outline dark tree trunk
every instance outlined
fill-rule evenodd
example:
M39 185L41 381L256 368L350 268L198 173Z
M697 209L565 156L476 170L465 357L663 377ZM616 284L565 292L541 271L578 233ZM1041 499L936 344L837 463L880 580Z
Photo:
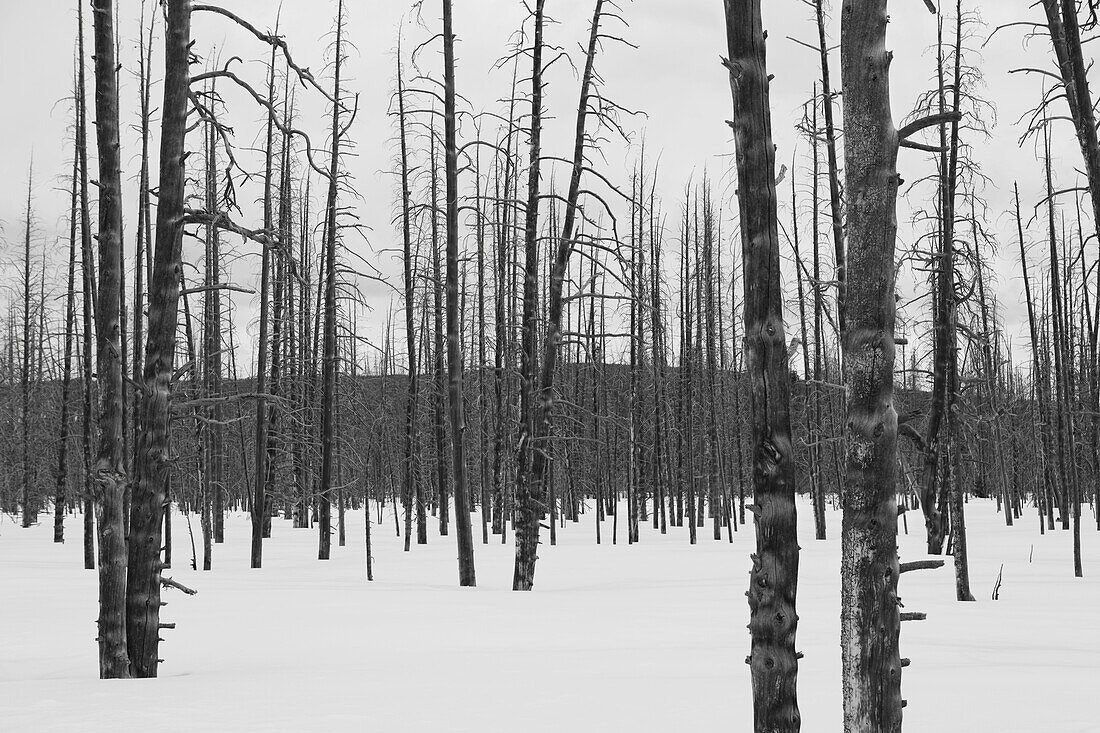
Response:
M404 88L399 44L397 71L397 91L400 155L401 159L403 272L405 325L408 375L405 411L403 485L404 521L405 529L404 548L406 552L410 550L412 530L413 500L417 495L416 486L419 479L417 441L418 369L417 361L415 321L415 275L412 246L411 229L409 175Z
M69 496L68 485L68 454L70 430L69 408L72 384L72 358L74 343L75 315L75 278L77 266L77 222L79 159L74 149L71 186L69 262L68 266L65 314L65 341L63 363L61 404L58 437L59 442L55 489L54 543L64 543L64 517Z
M525 229L527 258L525 272L524 311L524 406L521 411L525 418L518 458L516 550L513 590L530 590L533 586L540 516L545 507L544 487L549 467L548 452L554 394L554 376L562 338L563 286L570 256L573 250L581 176L585 163L585 127L593 78L603 0L596 0L581 87L575 129L573 161L563 223L550 273L548 318L536 393L535 384L537 330L535 302L537 295L537 234L539 157L541 153L543 0L537 0L535 11L535 44L533 50L531 156Z
M83 540L85 569L95 569L94 522L93 500L94 496L93 473L93 405L94 401L93 360L94 310L96 279L89 208L86 106L86 91L84 57L83 3L78 1L78 47L77 152L80 170L80 210L82 293L82 347L83 417L82 421L83 487Z
M835 277L837 284L837 304L838 328L843 332L844 324L844 303L846 287L846 277L844 231L840 183L840 174L837 152L837 134L834 119L833 94L831 82L829 59L829 48L826 30L826 21L824 9L824 0L815 0L815 18L818 31L821 74L821 94L828 169L831 231L833 236Z
M127 607L127 632L133 675L139 677L157 677L159 638L162 522L169 467L168 435L171 379L174 369L179 299L184 207L185 155L189 88L190 0L168 0L166 9L164 94L161 109L161 142L155 250L150 284L148 328L140 407L142 432L138 435L130 530Z
M476 585L467 483L465 449L465 423L463 389L463 360L459 306L458 155L455 104L454 41L451 0L443 0L443 19L445 119L446 239L446 299L448 398L451 429L455 511L460 586L471 587Z
M538 451L532 444L535 437L535 421L537 333L539 172L540 166L542 125L544 0L537 0L534 9L534 29L532 54L531 101L528 180L524 232L524 249L525 253L523 293L520 413L521 417L520 434L517 450L517 480L514 531L516 545L513 590L528 590L532 589L537 550L540 518L545 506L542 486L532 484L533 473L531 465Z
M340 125L343 24L343 0L338 3L337 32L335 46L334 79L330 158L326 204L324 294L324 324L322 364L321 469L319 495L318 528L319 536L318 559L325 560L330 558L331 536L331 496L334 474L335 432L335 399L337 363L336 346L337 335L336 276L337 209L340 144L342 132Z
M33 525L37 517L37 497L32 497L32 482L30 435L30 401L32 360L32 303L31 299L32 271L31 252L32 230L32 193L33 167L28 171L22 282L23 287L22 310L22 341L20 379L21 414L20 421L21 451L21 487L22 527L27 528ZM101 93L97 85L97 101Z
M726 28L739 190L738 196L744 269L746 361L751 394L756 541L749 586L751 652L748 659L752 677L755 730L759 733L801 730L796 694L797 658L794 647L797 622L795 606L799 562L795 503L794 456L790 433L788 361L783 318L775 178L775 155L772 138L768 79L760 0L724 0Z
M273 243L269 236L262 244L261 258L259 332L257 342L256 391L256 408L253 451L255 471L251 510L251 566L254 570L262 566L262 541L265 535L264 527L267 520L268 444L268 435L271 411L268 396L268 371L270 318L271 266ZM273 168L273 138L275 119L275 112L273 108L268 111L266 126L264 181L263 186L263 225L265 232L271 232L273 224L272 190ZM273 46L269 59L267 99L273 101L275 68L275 50Z
M94 471L94 486L99 548L100 611L99 624L100 678L125 678L131 676L130 658L127 653L128 628L126 611L128 602L127 551L123 505L127 481L123 459L123 407L119 309L122 280L120 261L122 225L118 103L114 37L114 9L112 0L96 0L93 4L96 91L95 95L96 129L99 169L98 294L96 308L98 385L100 390L99 443ZM140 536L131 538L131 550Z

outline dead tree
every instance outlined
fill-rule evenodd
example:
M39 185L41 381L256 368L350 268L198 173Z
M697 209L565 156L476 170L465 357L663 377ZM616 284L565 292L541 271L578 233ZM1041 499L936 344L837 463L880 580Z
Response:
M83 537L85 569L95 569L94 511L93 454L94 387L93 370L94 307L96 287L95 260L93 252L88 193L87 108L84 54L83 3L77 2L78 29L77 52L77 97L76 154L79 161L80 175L79 191L82 288L82 384L83 406L82 425L83 485Z
M452 440L452 457L454 481L455 521L458 534L457 539L460 586L471 587L476 585L466 471L465 446L465 421L462 377L463 367L459 305L458 159L454 57L454 38L451 0L443 0L444 87L446 219L446 298L448 398Z
M79 159L74 145L73 163L70 186L69 243L64 335L65 340L62 377L62 388L58 435L59 442L54 499L55 505L54 530L54 543L64 543L64 518L67 502L72 500L68 484L68 454L70 431L70 401L72 389L72 360L74 344L77 255L77 240Z
M140 666L131 671L132 649L128 655L129 623L128 618L134 585L128 574L127 545L124 517L124 496L127 482L123 454L123 370L120 337L121 246L122 224L119 124L114 27L114 5L112 0L95 0L93 7L96 94L95 98L97 146L99 165L99 213L98 248L99 271L96 310L97 373L100 393L99 442L94 471L94 486L99 549L100 599L99 638L101 679L141 676ZM133 533L128 544L131 551L144 539L140 533Z
M336 350L337 332L337 270L336 261L338 220L337 215L340 167L340 144L350 122L342 125L341 76L343 57L343 37L344 29L343 0L339 0L338 7L334 53L331 136L326 205L324 291L324 325L322 362L321 427L321 469L319 490L318 527L319 536L318 559L325 560L330 558L331 536L331 493L334 481L335 421L336 376L338 367Z
M28 171L25 217L22 278L22 339L20 381L20 396L21 414L20 425L21 447L21 483L22 527L27 528L33 525L37 517L37 497L32 498L32 485L34 481L31 468L30 427L31 375L33 358L32 353L32 321L34 317L31 296L33 278L31 252L33 215L32 200L33 162Z
M529 131L529 163L524 231L524 270L523 283L520 416L520 436L517 448L516 510L514 519L515 551L513 590L528 590L532 588L538 546L539 522L545 507L542 485L533 484L533 463L539 446L534 446L536 412L534 404L538 329L538 222L543 100L543 37L545 0L536 0L533 10L534 20Z
M149 313L139 414L142 427L136 446L130 529L127 601L127 637L133 673L135 677L156 677L159 660L162 521L169 467L168 439L170 390L174 365L180 289L181 252L184 220L185 144L188 117L191 8L190 0L168 0L165 17L165 70L161 116L160 164L153 271L149 284Z
M794 648L797 623L795 607L799 557L795 507L794 452L791 440L789 374L781 289L775 165L764 38L760 0L724 0L730 84L733 101L733 130L737 156L738 196L745 291L745 352L751 399L756 540L749 585L751 650L748 659L752 677L755 729L758 733L800 730L801 720L796 697L797 655Z
M257 395L253 453L254 453L255 481L251 505L251 568L262 567L262 543L266 518L268 469L268 435L270 416L268 377L268 361L270 353L270 305L272 248L269 243L263 243L261 253L259 332L257 342L256 391ZM273 212L272 199L274 111L270 109L266 123L266 129L263 204L263 230L270 232L273 225ZM269 100L273 98L276 49L272 47L270 54L267 91Z
M896 203L899 181L896 153L913 133L944 121L944 116L933 115L896 130L891 117L889 71L892 55L886 50L887 0L844 0L842 11L841 65L843 77L847 216L847 290L844 301L843 364L847 389L847 445L845 485L842 490L841 635L845 732L873 730L894 733L901 730L902 711L899 636L896 477L897 453L897 415L893 405Z
M543 13L544 0L538 0L535 9L535 32L533 52L531 137L531 153L525 226L524 343L522 366L524 389L521 407L522 432L517 457L517 477L516 551L513 590L531 590L533 583L541 513L546 509L544 487L550 469L549 458L555 371L562 341L563 289L570 257L577 244L578 220L585 216L579 206L582 174L586 171L587 122L595 79L594 65L601 38L600 29L604 0L595 1L575 123L574 147L564 215L550 270L547 321L536 385L537 308L537 236L539 193L539 163L541 152Z
M417 439L418 370L416 346L415 315L415 268L412 249L409 176L410 172L406 122L405 92L401 56L401 47L399 40L397 58L397 96L400 155L402 254L407 366L407 383L404 434L403 498L405 515L404 522L405 533L404 548L406 552L410 550L412 530L413 502L414 496L419 497L417 486L419 481Z
M1063 90L1080 149L1085 170L1095 226L1100 228L1100 147L1094 103L1088 84L1087 74L1089 70L1082 47L1087 40L1081 39L1081 26L1078 20L1078 4L1072 0L1043 0L1042 4L1047 18L1047 27L1057 62ZM1074 509L1075 535L1075 548L1080 509L1078 496ZM1100 507L1100 482L1094 482L1094 501ZM1093 412L1100 412L1100 390L1093 399ZM1075 573L1080 576L1079 560L1075 553ZM1053 97L1049 97L1043 101L1043 117L1046 117L1045 107ZM1065 505L1062 506L1063 526L1067 520ZM1089 27L1096 27L1095 12L1090 20ZM1100 511L1097 511L1097 523L1100 528ZM1074 485L1073 492L1080 493L1079 487ZM1093 341L1096 341L1094 324ZM1094 436L1096 431L1094 416Z

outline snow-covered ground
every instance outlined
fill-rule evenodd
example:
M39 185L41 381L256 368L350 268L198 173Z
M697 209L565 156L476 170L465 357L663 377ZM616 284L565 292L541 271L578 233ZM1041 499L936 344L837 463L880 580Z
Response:
M175 566L168 574L200 591L194 598L168 589L163 619L178 626L163 633L161 678L154 680L101 682L96 677L96 573L82 570L79 518L69 518L65 545L53 545L50 522L23 531L7 516L0 521L0 730L7 731L540 731L641 731L752 730L745 591L753 532L742 530L731 544L710 540L709 526L692 548L682 528L663 536L645 527L639 545L612 544L595 545L591 516L558 532L558 546L542 545L533 593L511 593L512 543L480 545L480 526L475 518L477 589L458 589L454 539L430 534L430 543L404 554L390 514L374 530L375 582L365 581L362 512L348 516L348 547L333 547L333 560L316 561L316 534L277 520L260 570L248 569L248 519L236 515L226 523L227 544L215 547L214 572L192 572L186 525L176 518ZM926 611L929 620L903 624L902 654L913 659L903 678L906 731L1100 732L1095 700L1100 658L1100 539L1087 509L1083 519L1084 579L1073 579L1069 532L1039 534L1034 512L1007 529L990 501L967 504L974 604L956 604L951 567L902 575L901 595L907 610ZM805 654L798 675L803 731L840 731L838 513L829 513L829 541L813 541L809 507L802 505L798 646ZM903 561L924 557L922 530L915 514L901 540ZM1004 567L1000 601L989 599L1001 563Z

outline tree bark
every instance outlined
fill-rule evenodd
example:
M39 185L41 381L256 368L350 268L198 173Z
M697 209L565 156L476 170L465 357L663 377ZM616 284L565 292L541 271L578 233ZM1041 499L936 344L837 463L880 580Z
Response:
M112 0L94 0L93 10L96 91L95 95L96 131L99 166L98 296L96 305L97 369L100 394L98 451L94 468L94 486L99 549L100 610L99 623L100 678L130 678L130 659L127 652L128 627L126 613L129 594L127 571L127 541L124 525L123 503L127 480L123 463L123 429L122 372L119 313L121 282L120 256L122 229L121 191L117 85L114 38L114 9Z
M184 205L185 159L189 84L190 0L168 0L166 9L164 90L161 111L160 169L153 272L150 281L148 326L140 404L141 432L138 436L130 527L127 608L127 635L133 674L137 677L156 677L159 660L159 637L162 522L169 467L168 432L171 380L174 368L179 301Z
M841 629L844 723L846 733L873 731L896 733L901 730L902 706L900 691L901 662L898 650L900 626L897 591L898 573L895 480L897 457L897 416L893 406L895 295L894 291L898 134L891 119L889 77L890 54L886 49L887 0L843 0L841 46L844 112L849 274L844 305L846 327L842 335L845 382L847 386L847 447L845 484L842 490Z
M790 432L788 359L783 316L775 176L775 153L772 138L768 77L760 0L724 0L730 81L733 104L733 125L738 177L738 201L744 269L746 360L751 396L756 543L749 583L751 649L748 661L752 677L755 731L759 732L798 732L801 721L796 695L797 657L794 647L797 623L796 600L799 555L795 505L794 454Z
M337 363L336 347L337 333L336 277L337 209L340 144L341 83L343 28L343 0L338 3L337 32L335 46L333 106L332 112L331 143L326 204L324 292L324 324L322 364L321 469L319 495L318 528L319 536L318 559L325 560L330 558L331 538L331 493L333 484L335 441L335 399Z
M448 400L452 439L455 515L460 586L473 588L476 584L467 483L465 449L465 424L463 390L463 364L459 304L458 159L455 101L454 37L451 0L443 0L443 19L445 119L446 252L446 297Z
M544 0L537 0L533 9L534 29L532 55L531 100L528 183L524 229L524 248L525 254L523 291L520 413L521 417L520 434L517 450L517 468L516 508L514 521L515 555L513 590L528 590L532 588L537 554L540 517L545 506L542 485L533 483L534 472L532 465L540 447L533 444L536 433L535 422L537 333L539 172L540 166L542 125Z
M82 371L83 391L82 450L84 471L83 494L83 518L84 569L95 569L94 511L93 452L93 406L94 400L93 361L94 311L96 280L89 208L85 70L83 61L84 57L83 2L77 2L78 40L77 149L80 171L80 213L82 288Z

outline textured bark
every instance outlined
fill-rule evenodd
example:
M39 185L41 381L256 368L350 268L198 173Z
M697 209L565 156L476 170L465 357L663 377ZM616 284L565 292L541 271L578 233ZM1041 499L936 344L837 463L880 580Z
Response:
M749 585L751 649L748 661L751 669L754 705L754 729L758 732L797 732L801 722L796 696L797 658L794 648L797 620L795 604L798 572L798 551L795 502L794 457L790 431L788 359L783 318L783 294L781 289L774 146L772 140L769 87L760 0L724 0L729 59L727 63L733 100L733 127L738 178L738 201L745 289L745 352L751 399L756 540Z
M446 303L447 337L448 404L452 438L452 458L454 481L454 497L460 586L471 587L476 585L467 483L465 451L465 423L463 391L463 358L461 338L461 315L459 311L458 153L455 102L454 38L451 0L443 0L444 88L446 220Z
M83 525L84 569L95 569L95 553L93 498L94 494L92 460L93 452L93 404L94 400L93 363L94 308L96 281L89 208L86 107L86 89L84 57L83 2L77 2L78 28L78 45L77 142L77 155L80 171L79 176L82 289L82 373L83 391L82 450L84 471L83 496Z
M902 703L900 692L901 661L898 650L900 623L898 610L895 475L897 459L897 416L892 403L895 311L894 266L896 219L898 135L890 114L889 68L891 56L886 49L887 0L845 0L843 4L841 50L843 82L849 273L845 303L846 328L842 340L847 403L847 446L845 483L842 489L841 632L844 722L845 733L869 731L895 733L901 729Z
M534 31L532 53L531 104L529 150L529 164L524 232L524 278L523 293L520 408L521 422L517 453L516 509L514 522L515 556L513 590L528 590L532 589L538 545L539 520L544 507L543 486L532 484L534 455L538 453L533 443L535 435L535 393L537 342L539 171L540 167L542 125L544 0L537 0L534 9Z
M123 463L123 433L122 368L120 338L119 309L122 275L120 264L122 225L118 103L113 22L114 12L112 0L96 0L93 5L96 92L95 98L97 150L99 162L98 296L96 305L97 369L100 394L99 424L99 442L94 471L94 495L99 544L99 649L101 679L131 677L127 646L128 631L125 613L128 599L127 542L124 526L123 503L127 480Z
M331 496L334 474L335 430L335 400L337 363L336 346L337 335L336 276L337 211L340 144L341 82L343 29L343 0L339 0L335 49L331 142L326 203L324 295L324 324L322 364L321 469L319 492L318 528L319 536L318 559L325 560L330 558L331 536Z
M257 341L256 394L257 394L253 450L255 471L251 510L251 568L256 569L262 567L262 541L265 535L264 527L267 516L267 483L270 477L268 469L268 435L271 411L269 402L268 373L270 319L272 242L264 241L261 252L259 333ZM262 208L264 231L271 232L273 224L273 210L272 201L274 112L272 108L266 118L265 159ZM273 46L270 53L268 74L267 99L273 100L276 50Z
M133 674L138 677L157 677L159 634L162 523L169 466L168 433L170 410L170 385L174 367L179 301L184 204L185 158L189 82L190 0L168 0L165 18L165 70L161 116L160 167L153 272L150 280L148 325L139 413L142 427L137 443L130 526L127 608L127 637Z

